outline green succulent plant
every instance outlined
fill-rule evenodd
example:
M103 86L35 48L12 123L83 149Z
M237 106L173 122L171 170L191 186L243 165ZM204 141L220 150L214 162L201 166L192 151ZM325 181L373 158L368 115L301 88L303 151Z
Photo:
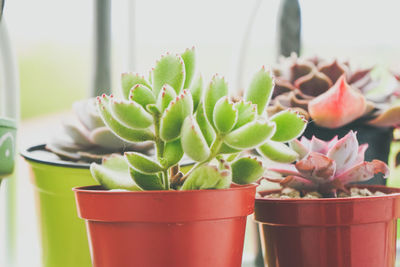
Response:
M230 188L231 183L244 184L254 182L262 176L264 169L260 160L254 156L239 156L240 152L256 148L261 153L277 161L292 162L299 155L284 144L298 137L305 130L306 122L298 113L288 110L283 111L268 119L266 115L266 108L273 92L274 82L269 73L263 68L255 74L244 96L240 101L233 101L229 96L228 85L222 76L215 75L205 89L200 75L193 81L196 72L195 65L196 57L194 47L181 54L167 54L161 57L151 72L151 76L147 79L140 75L131 73L122 74L122 98L104 95L97 98L97 105L101 118L109 129L126 142L142 142L149 141L154 143L156 152L153 158L138 152L126 152L123 158L117 156L107 160L101 165L93 163L91 169L93 176L107 189L148 190L168 190L172 189L185 190ZM195 162L190 170L186 173L181 172L179 167L184 154Z

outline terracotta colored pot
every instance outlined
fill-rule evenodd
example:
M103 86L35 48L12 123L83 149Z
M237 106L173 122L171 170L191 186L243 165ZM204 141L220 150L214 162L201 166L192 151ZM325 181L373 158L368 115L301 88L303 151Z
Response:
M77 203L79 216L87 221L87 226L90 242L92 261L94 267L127 267L131 266L146 267L204 267L208 266L229 267L241 267L246 217L254 211L254 199L256 184L246 186L235 186L229 189L221 190L166 191L120 192L101 190L100 186L82 187L74 189Z
M369 188L372 192L377 190L387 193L394 193L390 195L355 198L319 199L272 199L256 198L255 207L255 219L259 224L265 260L269 267L394 267L396 254L396 232L397 220L400 216L400 189L381 186L360 186L360 188ZM275 191L262 192L262 195L274 192Z

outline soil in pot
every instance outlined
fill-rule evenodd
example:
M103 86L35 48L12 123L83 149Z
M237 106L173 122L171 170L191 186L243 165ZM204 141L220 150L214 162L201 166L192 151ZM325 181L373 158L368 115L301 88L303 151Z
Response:
M265 198L257 197L255 205L255 219L259 224L265 260L269 267L375 267L380 266L395 267L396 249L396 233L397 219L400 215L400 189L380 186L359 185L361 189L367 188L372 193L379 191L388 195L361 197L306 199L293 198L289 199ZM261 193L261 197L273 193L279 193L279 191L267 191Z
M188 266L193 267L216 266L223 267L237 267L241 266L244 237L247 216L253 212L254 206L255 185L250 185L221 190L165 191L120 192L101 190L101 187L86 187L74 189L76 196L80 217L86 220L90 239L93 267L133 266L164 267Z
M365 154L365 160L368 161L375 159L388 163L388 159L390 150L390 146L393 138L393 128L379 128L367 125L360 120L359 120L342 127L341 128L331 129L320 127L312 122L309 123L304 133L304 136L310 139L314 135L318 138L326 141L335 137L336 135L340 138L344 137L350 130L356 131L359 144L369 143L368 149ZM364 183L367 184L377 184L384 185L385 181L382 177L377 175L376 177Z
M88 164L79 164L71 162L62 161L53 154L48 152L44 149L44 145L39 145L28 149L22 152L22 156L27 160L31 169L31 180L35 190L37 211L41 236L42 250L42 261L44 267L92 267L86 230L84 222L77 216L76 205L72 188L79 186L91 185L96 183L90 173Z

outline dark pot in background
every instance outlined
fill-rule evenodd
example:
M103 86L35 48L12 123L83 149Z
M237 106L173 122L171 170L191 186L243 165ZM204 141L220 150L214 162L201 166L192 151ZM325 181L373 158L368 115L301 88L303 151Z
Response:
M234 186L230 189L218 190L168 191L119 192L102 190L100 186L83 187L74 189L80 217L86 220L90 243L93 267L139 266L154 267L175 267L179 266L202 267L208 266L229 267L241 267L246 219L249 214L253 213L256 184L245 186Z
M394 193L390 195L354 198L320 199L271 199L257 198L255 204L255 219L259 224L265 259L265 263L270 267L382 267L394 267L396 255L396 234L397 220L400 216L400 189L381 186L360 185L359 188L369 188L372 192L377 190L387 193ZM265 195L278 190L261 192Z
M310 138L314 135L320 139L325 140L329 140L336 136L337 134L339 138L344 137L350 130L357 131L357 137L360 144L368 143L369 147L365 154L365 161L372 161L373 159L377 159L382 161L388 164L388 160L390 149L391 144L393 137L393 128L380 128L374 127L367 125L360 121L357 121L340 128L332 129L320 127L316 125L312 122L309 123L304 133L304 137ZM385 181L382 176L377 176L365 183L370 184L379 184L384 185Z

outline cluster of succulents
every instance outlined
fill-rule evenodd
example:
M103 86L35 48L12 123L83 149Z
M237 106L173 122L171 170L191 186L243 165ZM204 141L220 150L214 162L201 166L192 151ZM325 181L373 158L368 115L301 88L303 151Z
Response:
M281 59L274 71L276 78L276 84L272 104L268 111L271 114L290 107L296 110L319 126L330 128L338 128L353 122L357 121L378 127L394 127L400 125L400 78L394 74L387 71L381 73L385 74L378 77L373 77L374 68L358 69L352 68L349 63L336 60L328 62L317 57L309 59L299 58L294 54L290 57Z
M359 145L355 132L350 131L346 136L340 139L336 137L331 140L326 142L314 137L310 140L304 137L300 140L294 140L289 144L302 158L293 164L282 164L270 168L270 170L281 174L282 178L266 178L270 181L280 183L280 185L298 190L304 193L315 191L319 193L323 196L334 196L338 191L347 192L346 185L353 183L366 181L374 177L376 174L381 173L386 177L389 172L389 168L384 162L377 160L369 162L364 161L364 154L368 147L368 144Z
M62 124L63 128L63 132L56 135L46 145L46 149L57 155L62 159L70 161L81 162L100 162L103 158L115 153L121 154L125 151L141 151L148 154L152 148L152 144L148 143L128 143L123 141L108 129L103 122L96 107L95 98L89 99L78 101L73 104L73 110L77 119L66 121Z
M244 155L239 152L256 149L262 154L277 161L292 162L299 154L283 144L298 137L304 131L307 122L297 113L290 110L282 111L267 119L266 110L273 92L274 82L270 74L263 68L255 74L242 100L230 99L228 86L224 78L217 75L213 76L211 81L205 88L200 75L192 82L196 72L195 65L195 49L187 49L181 54L166 54L155 64L148 79L140 75L131 73L122 75L122 98L104 95L97 98L97 107L103 121L112 132L128 143L151 142L155 145L156 152L151 157L138 152L125 152L124 156L114 156L104 160L102 165L94 163L91 166L92 175L107 189L146 190L170 190L221 189L230 187L231 183L244 184L254 182L263 175L264 169L260 160L255 156ZM184 154L195 162L192 167L186 174L181 171L180 164Z

